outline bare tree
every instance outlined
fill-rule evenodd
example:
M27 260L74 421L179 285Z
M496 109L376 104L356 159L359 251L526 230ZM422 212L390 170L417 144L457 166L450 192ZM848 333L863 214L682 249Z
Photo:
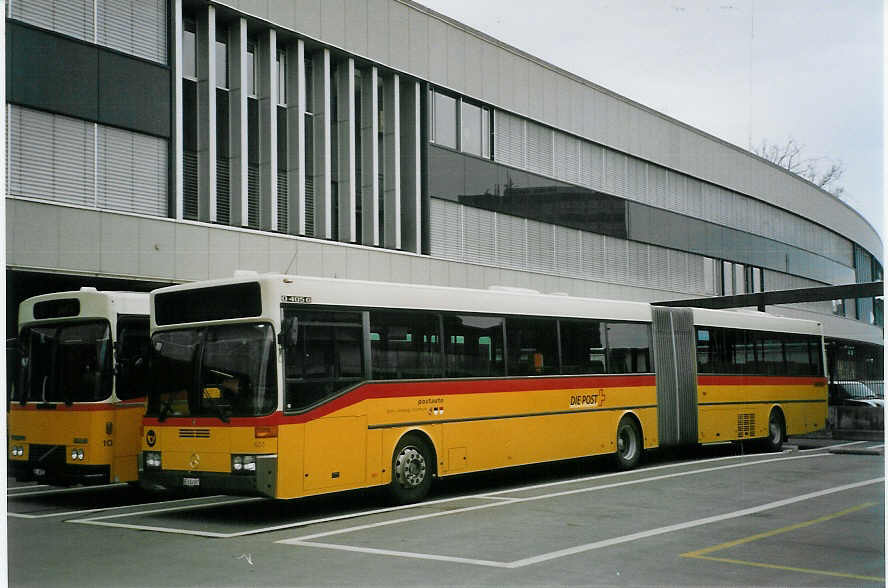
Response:
M845 166L841 160L834 160L824 157L816 158L804 157L804 146L791 137L783 144L779 145L771 143L764 139L758 147L752 148L755 154L802 177L838 197L842 196L845 188L838 183L845 171Z

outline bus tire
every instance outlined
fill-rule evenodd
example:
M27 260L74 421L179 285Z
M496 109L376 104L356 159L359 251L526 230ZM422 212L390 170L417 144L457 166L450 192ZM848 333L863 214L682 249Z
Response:
M784 419L780 410L775 408L771 412L769 416L768 432L768 436L763 440L762 445L765 450L771 452L779 452L782 448L783 441L785 440L785 424Z
M621 420L617 428L616 437L616 449L615 458L617 466L620 470L628 470L633 468L639 463L643 449L643 444L640 430L634 419L625 415Z
M430 489L435 463L433 453L428 444L421 436L409 432L401 438L395 448L392 459L392 477L389 487L389 492L393 501L397 504L407 504L420 501L425 498Z

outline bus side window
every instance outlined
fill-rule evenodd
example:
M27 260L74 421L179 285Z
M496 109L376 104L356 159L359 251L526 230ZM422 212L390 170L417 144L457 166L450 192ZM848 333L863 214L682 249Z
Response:
M505 369L503 335L503 317L466 315L444 315L444 337L446 361L446 377L482 377L505 376Z
M124 400L143 397L148 391L150 378L148 362L149 358L149 324L148 317L123 317L118 320L118 335L116 392L119 399Z
M559 373L558 357L557 325L555 319L524 318L508 317L506 321L508 356L508 372L510 376L517 375L542 375Z
M289 411L303 410L318 403L344 389L363 380L363 342L361 314L356 312L305 311L296 312L287 310L285 316L285 322L296 317L293 328L298 329L297 333L287 335L284 350L285 380L285 409Z
M420 379L442 377L441 355L441 342L438 315L430 313L408 312L384 312L370 311L370 338L371 360L374 379Z
M607 364L609 373L647 373L651 371L650 354L650 325L637 323L607 323Z
M604 324L598 321L580 320L560 320L562 365L561 373L566 375L583 374L601 374L606 373L605 357L605 339Z

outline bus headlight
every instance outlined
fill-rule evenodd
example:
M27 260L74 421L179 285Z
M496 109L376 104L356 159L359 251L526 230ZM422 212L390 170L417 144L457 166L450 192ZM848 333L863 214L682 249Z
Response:
M73 448L70 455L72 461L81 461L85 459L84 449L80 448Z
M22 456L24 455L24 450L23 446L16 445L12 447L11 455L15 457Z
M241 474L254 474L256 471L256 459L255 455L232 455L231 468L232 473Z
M146 469L159 469L161 466L161 453L153 451L144 451L143 454L144 461L144 465Z

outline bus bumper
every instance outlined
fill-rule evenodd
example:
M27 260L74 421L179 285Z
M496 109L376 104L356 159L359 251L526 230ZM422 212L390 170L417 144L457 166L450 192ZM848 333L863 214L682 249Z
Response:
M255 474L236 473L148 469L143 467L139 474L139 483L142 488L151 491L187 491L202 494L220 494L275 497L276 491L276 456L257 456L257 468Z
M110 465L87 465L57 464L49 465L33 461L8 460L9 475L14 476L16 480L21 482L38 481L54 485L97 485L110 483Z

